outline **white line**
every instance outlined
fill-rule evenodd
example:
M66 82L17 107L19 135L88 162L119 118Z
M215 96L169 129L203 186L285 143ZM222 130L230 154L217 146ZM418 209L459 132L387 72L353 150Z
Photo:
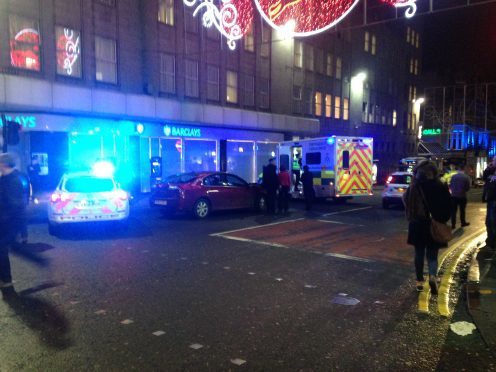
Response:
M281 248L290 248L286 246L281 244L276 243L272 243L263 241L259 241L250 239L236 237L230 236L219 235L219 237L231 240L234 240L244 242L259 244L264 245Z
M325 223L337 224L344 225L355 226L362 227L365 225L354 224L350 224L338 221L323 220L319 219L317 221Z
M368 207L357 208L343 211L328 213L321 215L325 217L327 216L334 215L338 214L351 212L361 210L369 209L373 208L372 206L368 206Z
M299 218L297 219L287 220L271 223L270 224L258 225L250 227L238 229L216 233L210 234L210 236L218 236L235 232L260 228L268 226L272 226L284 223L298 221L306 219L304 218Z
M357 257L345 255L344 254L332 253L326 253L325 256L329 256L339 258L345 259L358 261L363 262L373 262L373 260Z

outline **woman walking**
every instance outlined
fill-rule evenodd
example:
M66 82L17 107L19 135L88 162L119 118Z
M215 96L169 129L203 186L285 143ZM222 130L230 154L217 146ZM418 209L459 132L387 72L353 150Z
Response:
M442 183L439 178L438 171L435 163L426 160L419 163L413 171L414 175L413 181L404 196L404 200L407 218L409 223L407 243L415 247L415 257L416 287L418 291L422 291L425 279L424 276L424 257L427 258L429 278L429 283L432 294L437 294L439 280L437 276L438 264L438 249L447 245L438 243L433 240L430 232L431 218L439 222L445 223L450 219L451 209L451 202L449 190L446 184Z

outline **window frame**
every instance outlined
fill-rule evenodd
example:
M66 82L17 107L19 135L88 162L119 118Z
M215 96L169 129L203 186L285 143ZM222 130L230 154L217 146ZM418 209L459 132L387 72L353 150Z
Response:
M94 40L95 44L95 80L100 83L118 84L118 73L117 52L117 40L115 39L107 38L96 35ZM103 57L99 58L97 48L97 40L105 42L112 42L113 46L113 59L108 60ZM107 80L103 78L98 79L99 68L98 70L99 61L104 64L111 64L115 67L114 74L115 80Z
M214 65L207 65L207 100L219 102L217 101L220 101L220 69L218 66ZM211 72L212 72L215 71L216 75L216 80L211 79ZM212 93L216 93L215 96L210 94Z
M239 75L237 71L231 70L226 70L226 94L225 98L227 103L236 104L238 104L239 100L238 96L239 84ZM230 92L234 97L234 99L230 97ZM231 77L236 78L233 80L229 78ZM233 83L234 80L234 84Z
M175 15L174 10L174 0L158 0L158 16L157 18L158 22L169 26L174 26Z
M199 63L195 60L187 59L184 61L185 63L184 81L185 85L185 96L193 98L199 98ZM196 68L196 78L193 73L191 76L189 73L191 68Z

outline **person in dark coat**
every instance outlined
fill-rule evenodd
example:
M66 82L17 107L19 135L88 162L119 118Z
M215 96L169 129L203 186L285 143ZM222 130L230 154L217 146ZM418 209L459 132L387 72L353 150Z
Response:
M303 186L303 191L306 205L306 209L307 211L312 209L313 199L314 201L315 195L315 191L313 185L313 176L311 172L310 173L309 168L306 164L303 168L303 172L300 179Z
M486 246L493 250L496 250L496 167L491 167L493 173L487 175L486 183L485 187L486 191L485 199L487 208L486 213L486 218L485 222L487 231Z
M275 163L275 158L269 158L269 164L264 167L263 170L262 184L267 194L266 198L267 204L267 213L271 214L275 214L276 210L276 199L278 186L278 182L277 169Z
M446 223L451 218L451 196L447 185L440 181L436 164L430 161L426 160L419 163L413 171L414 177L412 182L404 196L404 200L407 219L409 223L407 243L414 246L415 250L415 257L416 287L418 291L422 291L424 283L424 257L427 258L429 277L429 283L432 294L437 294L439 279L437 275L438 265L438 251L444 245L433 241L430 231L430 215L438 222Z
M494 174L496 170L496 157L494 157L492 161L486 168L483 172L482 178L484 182L484 184L482 196L482 201L483 203L487 202L486 196L487 194L487 188L489 180Z

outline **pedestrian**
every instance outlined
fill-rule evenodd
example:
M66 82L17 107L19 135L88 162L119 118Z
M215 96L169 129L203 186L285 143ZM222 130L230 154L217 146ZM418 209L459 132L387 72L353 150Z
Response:
M424 258L427 258L429 278L429 285L433 294L437 294L439 279L437 275L438 265L438 250L444 245L434 241L430 232L431 217L439 222L445 223L451 218L451 205L450 194L447 185L440 181L436 164L430 161L426 160L421 162L414 168L413 173L414 177L404 196L404 201L407 219L409 223L407 243L414 246L415 250L415 259L414 259L416 278L416 287L418 291L422 291L424 284Z
M276 210L276 199L278 186L278 182L277 169L275 163L275 158L270 158L268 163L263 169L263 177L262 184L266 192L267 210L267 214L275 214Z
M303 172L301 176L301 181L303 186L303 190L306 206L306 210L308 211L312 209L312 207L313 201L315 197L315 191L313 185L313 176L309 169L308 165L303 166Z
M482 201L484 204L487 200L486 201L487 186L489 178L493 175L496 169L496 158L495 156L483 172L482 178L484 182L484 184L482 196Z
M40 165L39 156L37 155L32 155L31 158L31 163L29 166L27 171L32 191L31 190L31 195L33 200L38 196L40 180L41 167Z
M300 155L296 153L293 159L292 166L292 172L294 176L294 191L298 191L299 190L299 186L301 179L301 169L302 163Z
M452 176L457 173L456 169L456 165L454 163L450 163L448 169L441 178L441 181L449 185L450 181Z
M291 184L290 175L285 165L280 165L280 171L278 175L279 190L278 199L278 213L288 213L289 207L289 193Z
M452 208L451 217L451 228L454 229L456 228L456 218L457 210L460 209L460 215L461 227L464 227L470 225L470 223L466 221L466 216L467 194L470 188L471 180L469 176L465 172L465 167L462 163L462 165L457 166L457 173L452 176L450 181L449 186L451 193Z
M485 186L486 192L486 196L485 198L487 210L486 211L486 221L485 219L487 233L486 246L493 250L496 250L496 166L486 168L491 170L494 172L491 174L487 174ZM494 165L494 159L493 162Z
M2 226L0 234L0 288L5 288L12 287L11 269L9 255L9 247L13 246L16 242L16 236L21 230L26 207L22 181L19 171L15 169L15 164L14 157L8 153L0 154L0 226Z

